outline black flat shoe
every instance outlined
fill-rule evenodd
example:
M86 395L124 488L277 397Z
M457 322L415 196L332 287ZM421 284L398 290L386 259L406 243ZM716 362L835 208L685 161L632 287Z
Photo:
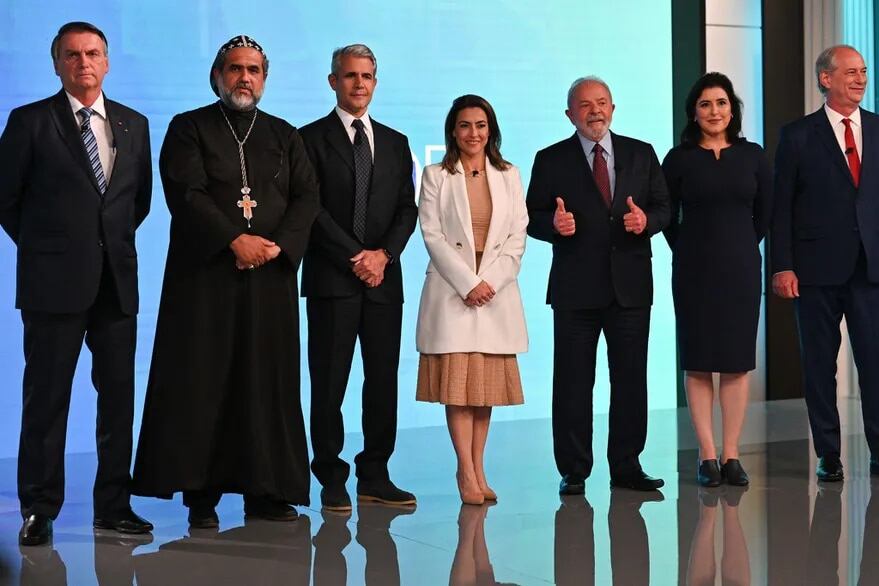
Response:
M651 477L642 470L625 475L611 476L610 485L613 488L624 488L639 491L649 491L656 490L664 486L664 480Z
M213 529L219 527L219 519L214 507L203 508L199 507L190 507L188 517L188 521L190 528L197 529Z
M816 470L816 474L819 480L825 482L838 482L844 480L843 466L838 456L826 456L819 458Z
M417 502L415 495L407 491L400 489L389 480L383 482L373 483L362 482L358 481L357 486L358 502L375 502L388 505L397 506L415 506Z
M294 507L284 502L279 502L261 498L245 498L245 503L244 507L245 519L258 519L281 522L288 522L297 520L299 515Z
M749 478L738 459L729 459L721 466L721 472L723 477L729 485L736 486L747 486L749 483Z
M585 494L585 479L580 476L568 474L563 477L559 486L559 495L581 495Z
M134 513L131 508L119 514L111 516L107 516L95 517L93 521L93 528L98 529L112 530L126 534L140 534L147 533L153 530L153 524Z
M48 542L52 535L52 521L48 516L40 514L33 514L25 519L19 533L19 544L23 546L35 546L44 544Z
M697 472L697 482L704 487L716 487L720 485L722 481L722 474L718 459L708 459L700 462Z
M320 493L322 508L334 512L349 512L353 509L350 497L344 485L330 485L322 488Z

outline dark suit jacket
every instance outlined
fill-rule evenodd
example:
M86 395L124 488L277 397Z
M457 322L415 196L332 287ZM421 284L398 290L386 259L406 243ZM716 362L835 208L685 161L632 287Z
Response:
M151 160L147 119L133 110L105 98L106 112L111 125L116 154L113 171L105 194L101 195L81 138L78 122L63 90L52 97L14 109L10 114L0 144L0 224L18 246L16 308L55 313L75 313L84 311L92 305L97 295L106 256L116 284L122 311L133 316L138 310L137 267L134 232L149 211L152 186Z
M415 227L417 214L414 196L413 167L407 137L371 119L374 136L374 166L367 210L365 241L361 244L352 233L355 184L353 146L335 110L328 115L299 129L319 181L321 209L313 226L309 248L303 262L302 297L348 297L364 291L371 300L382 303L403 303L402 275L399 257ZM382 285L368 289L352 271L349 259L364 249L388 249L395 261L386 266Z
M580 141L576 134L540 151L536 155L526 200L530 218L527 234L552 244L554 250L546 301L555 309L592 309L606 307L614 300L624 307L651 306L653 294L650 237L666 227L670 219L669 196L661 168L652 145L612 133L616 178L612 209L607 209L597 188ZM647 216L647 228L640 236L625 232L622 216L629 211L625 201L630 195ZM562 237L553 229L553 215L556 208L556 197L562 197L567 211L574 213L576 233L569 237Z
M855 188L847 162L822 106L817 112L786 125L782 130L776 154L775 183L775 202L770 236L772 271L794 270L801 285L841 285L853 274L862 243L866 254L868 279L872 282L879 282L879 116L861 109L863 146L859 188Z

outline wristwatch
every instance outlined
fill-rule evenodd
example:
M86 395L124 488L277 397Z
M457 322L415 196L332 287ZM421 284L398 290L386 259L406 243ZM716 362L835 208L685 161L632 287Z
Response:
M393 264L395 261L395 257L388 249L384 248L382 250L383 252L386 256L388 260L388 264Z

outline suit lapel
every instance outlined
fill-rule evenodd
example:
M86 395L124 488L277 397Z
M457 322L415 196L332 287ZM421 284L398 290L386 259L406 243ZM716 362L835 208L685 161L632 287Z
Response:
M374 151L373 184L375 186L376 179L376 175L383 175L390 170L389 165L393 160L393 152L389 134L384 126L371 119L372 131L373 129Z
M483 264L485 261L486 257L494 256L495 251L494 244L502 239L499 233L504 222L507 210L506 189L503 172L495 169L486 158L486 170L489 189L492 206L492 212L483 255Z
M466 185L466 180L462 163L459 160L456 164L457 173L448 175L447 181L450 187L455 209L459 220L470 246L470 250L475 251L474 239L472 229L472 219Z
M576 178L576 182L580 184L579 195L585 200L591 197L602 199L595 182L589 163L578 136L575 131L573 136L568 141L569 155L571 159L569 172ZM567 200L573 194L561 194L567 205Z
M627 195L626 186L627 188L627 170L632 168L632 161L633 153L622 140L619 139L616 134L611 133L614 160L615 180L614 190L611 208L615 211L625 212L629 210L626 203Z
M327 125L326 140L348 166L353 174L354 168L353 149L351 141L341 120L334 110L326 117Z
M90 163L86 155L76 118L71 110L70 103L62 89L53 99L51 108L53 120L59 133L70 150L73 158L88 176L97 194L100 195L99 187Z
M879 119L862 109L861 110L862 136L862 145L860 179L860 185L864 183L865 175L870 179L874 174L879 161L876 156L876 150L879 146L876 141L879 137ZM866 160L870 160L869 164L864 164Z
M117 110L116 103L107 99L105 94L105 107L111 133L111 139L112 147L115 151L115 155L113 163L113 171L107 183L106 197L111 196L111 190L114 184L113 179L117 174L124 164L126 164L131 151L131 138L129 130L129 121Z
M814 118L814 130L819 140L827 150L830 157L851 184L854 185L850 170L845 156L840 148L832 127L823 107L813 114Z

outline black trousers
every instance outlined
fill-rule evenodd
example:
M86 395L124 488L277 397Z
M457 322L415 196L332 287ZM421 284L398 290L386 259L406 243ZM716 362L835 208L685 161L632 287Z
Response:
M364 294L342 298L307 298L308 330L308 358L311 383L311 405L310 428L313 452L312 471L323 486L345 484L349 474L349 465L339 457L344 444L344 429L341 409L349 377L356 342L359 337L364 373L362 396L362 426L364 437L364 448L355 458L357 478L365 482L381 482L388 479L387 465L395 446L397 419L398 372L402 318L402 304L383 304L372 302Z
M625 308L614 303L604 309L554 310L554 361L552 413L554 454L558 470L563 475L590 476L594 461L592 447L593 423L593 394L598 336L603 332L606 339L610 379L610 404L608 450L607 455L611 476L628 474L640 469L639 456L646 442L647 420L647 349L650 315L650 307Z
M37 513L56 518L64 500L64 454L72 381L84 338L92 356L91 378L97 393L97 423L96 436L98 465L93 494L95 516L110 517L128 508L134 403L134 366L136 335L136 316L125 314L121 311L112 275L106 263L96 300L86 312L72 314L57 314L23 310L25 368L23 379L23 406L18 461L18 493L23 517Z
M879 285L867 281L865 256L862 251L854 273L846 284L837 286L800 286L800 296L795 303L804 373L805 395L816 454L820 456L840 456L840 422L837 407L837 357L841 342L840 321L845 316L855 362L858 372L865 436L873 457L879 457L879 336Z

